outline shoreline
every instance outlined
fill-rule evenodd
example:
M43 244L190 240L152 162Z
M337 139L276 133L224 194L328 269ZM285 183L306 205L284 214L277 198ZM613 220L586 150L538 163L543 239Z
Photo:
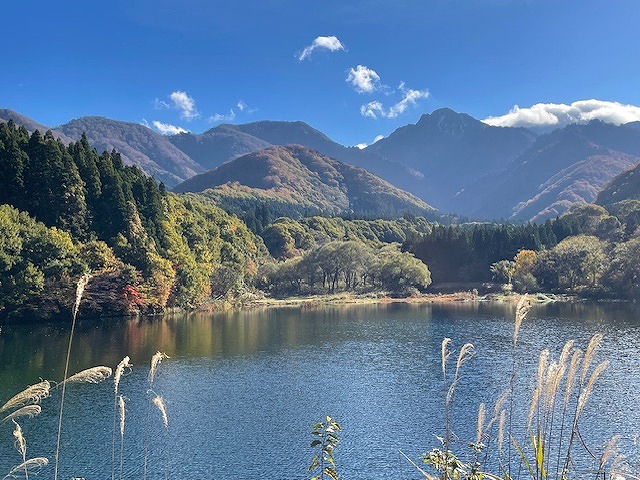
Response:
M384 294L365 294L343 293L295 296L282 298L266 297L243 301L236 304L224 304L212 303L203 305L195 310L195 312L211 312L225 310L239 310L255 308L282 308L289 307L312 308L323 306L391 304L395 303L418 304L489 303L517 303L522 295L515 293L499 293L479 294L467 291L447 293L428 293L403 297L395 297ZM583 302L589 300L573 295L566 295L537 293L528 295L533 303L541 304L561 302L569 303L574 302Z

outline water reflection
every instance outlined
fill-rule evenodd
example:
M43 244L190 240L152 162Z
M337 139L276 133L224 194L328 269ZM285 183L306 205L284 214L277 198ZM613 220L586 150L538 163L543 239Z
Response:
M122 389L130 399L125 468L130 478L138 477L143 449L146 369L151 356L159 349L172 357L163 363L156 387L167 398L170 421L171 477L243 479L256 478L265 470L265 458L277 458L269 467L273 478L305 478L304 468L309 459L308 426L324 414L336 415L344 424L343 442L337 455L345 479L417 478L398 454L399 448L414 457L435 445L433 434L441 434L443 385L440 379L440 341L447 335L457 349L466 341L474 341L479 354L466 365L455 402L456 434L472 439L478 402L491 403L504 389L510 375L513 304L418 305L397 304L338 307L263 309L222 314L169 315L161 318L108 320L102 323L79 321L73 345L71 372L99 364L114 366L127 354L135 365L131 376L123 380ZM634 394L640 385L640 330L636 306L624 304L554 304L534 307L521 331L517 364L522 376L517 393L522 400L529 395L540 349L549 348L556 358L566 340L574 338L582 347L597 330L605 334L605 347L600 355L612 363L592 401L595 408L608 412L603 425L589 424L584 436L603 437L622 432L631 439L640 429L640 409ZM0 402L39 378L60 379L70 327L53 324L33 326L4 326L0 335ZM69 476L104 478L110 470L110 456L104 453L105 438L110 439L112 388L108 385L74 388L70 397L63 470ZM51 431L55 431L56 395L52 396L40 418L30 421L26 428L33 440L33 454L51 455ZM9 427L0 429L0 473L13 465ZM154 474L162 475L162 451L154 451ZM638 458L631 441L631 458Z

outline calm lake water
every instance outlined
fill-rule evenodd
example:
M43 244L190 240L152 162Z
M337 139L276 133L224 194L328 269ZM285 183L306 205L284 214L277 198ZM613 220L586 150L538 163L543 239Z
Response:
M420 305L384 305L256 310L226 314L169 316L147 320L111 320L98 324L88 321L78 324L72 352L71 373L96 365L114 366L127 354L135 367L120 383L120 392L127 397L127 419L124 443L124 478L141 478L146 436L149 440L148 478L197 479L304 479L312 456L310 426L330 414L344 426L336 458L341 479L413 479L420 478L398 451L418 460L421 454L439 445L434 435L443 435L443 388L440 366L440 348L443 337L452 337L451 347L457 350L468 340L476 344L476 356L464 366L454 401L453 428L460 440L455 449L465 452L468 441L474 440L478 403L486 401L489 411L510 380L514 306L490 304ZM640 431L640 309L628 304L591 305L536 305L521 328L516 360L519 372L515 406L526 418L538 353L547 347L556 359L565 341L573 338L583 349L594 332L604 333L604 342L596 358L611 361L586 409L581 430L586 441L597 451L615 433L623 434L622 449L634 465L640 461L636 439ZM58 478L84 477L93 480L112 477L113 384L110 380L98 385L68 385ZM66 324L28 326L3 326L0 332L0 403L39 379L61 380L69 330ZM59 390L43 402L43 414L22 422L30 456L54 457ZM166 432L156 409L147 420L147 379L149 359L158 349L169 355L157 372L154 391L166 399L169 427ZM12 424L0 425L0 478L21 459L13 447ZM40 472L39 478L53 478L51 465Z

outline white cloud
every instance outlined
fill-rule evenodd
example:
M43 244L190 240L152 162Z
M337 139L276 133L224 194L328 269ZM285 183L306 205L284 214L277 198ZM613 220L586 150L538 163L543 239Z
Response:
M403 94L403 98L395 104L386 109L380 101L373 101L361 106L360 111L363 116L375 119L381 117L393 119L402 114L411 106L416 105L418 101L429 97L429 93L427 89L423 90L407 89L402 82L399 87L399 88Z
M154 102L154 109L158 110L167 109L171 108L171 105L165 101L155 97Z
M238 108L240 112L243 112L246 108L247 110L248 106L244 101L240 100L237 103L237 108Z
M199 116L199 113L196 108L195 104L195 100L191 97L184 91L176 91L170 94L170 98L173 103L174 108L180 110L182 119L189 121Z
M310 56L314 50L319 49L325 49L331 51L345 50L344 45L340 42L338 38L334 36L318 36L313 40L312 44L304 48L304 49L298 56L299 62Z
M172 92L169 96L170 102L157 98L155 98L153 103L156 110L174 109L180 111L181 118L187 121L190 121L200 116L200 114L196 108L195 100L185 92L180 90Z
M352 85L358 93L371 93L381 88L380 81L380 76L374 70L370 69L367 66L359 65L355 68L350 68L346 81L352 84Z
M165 135L175 135L181 133L188 133L188 130L181 127L156 121L153 121L152 124L160 134ZM145 122L147 121L142 121Z
M528 108L521 108L516 104L507 114L500 116L491 116L481 121L487 124L497 126L524 127L542 130L549 130L562 127L574 123L585 123L595 119L618 125L634 121L640 121L640 107L621 103L592 99L578 101L568 104L540 103Z
M363 116L368 117L375 119L379 116L386 116L386 112L381 102L377 101L372 101L360 107L360 112Z
M356 148L363 149L369 146L370 144L365 143L361 143L355 145ZM382 136L384 135L379 135L375 137L372 143L373 144L386 137Z
M229 113L227 114L221 114L217 113L209 118L209 122L215 123L216 122L232 121L236 118L236 114L233 109L230 109Z

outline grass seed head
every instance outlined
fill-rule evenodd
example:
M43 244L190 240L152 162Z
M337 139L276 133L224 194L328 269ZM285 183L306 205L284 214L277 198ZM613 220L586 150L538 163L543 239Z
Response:
M101 382L110 377L112 373L112 369L110 367L102 366L97 366L84 370L73 375L68 378L65 382L68 383L91 383L96 384Z
M170 358L165 354L158 351L152 356L150 364L150 368L148 376L148 379L150 386L153 386L154 379L158 367L164 358Z
M47 458L43 457L37 457L25 461L20 464L13 467L3 479L3 480L18 475L22 475L23 472L28 471L33 471L42 467L46 466L49 462Z
M450 351L448 350L448 346L452 339L447 337L443 339L441 347L441 358L443 378L446 382L446 364L448 359L450 355Z
M42 410L39 405L26 405L16 410L10 414L5 417L4 419L0 420L0 425L10 420L14 420L22 417L31 418L40 414Z
M30 386L10 399L0 408L0 412L10 409L26 405L30 403L35 404L39 403L43 399L49 397L50 387L50 382L46 380Z
M12 420L15 426L13 433L14 438L16 439L14 444L17 451L19 452L23 459L23 461L26 461L26 441L23 435L21 426L14 420Z
M117 395L121 376L123 375L125 368L131 368L133 364L129 364L130 358L129 356L125 356L121 362L117 366L114 375L114 391Z
M157 396L153 398L153 402L161 413L163 423L165 428L168 428L168 419L166 410L166 406L164 400L161 396Z
M593 360L594 355L596 350L601 342L603 338L602 334L597 333L593 336L590 341L585 351L582 367L581 376L581 383L584 383L589 369Z

